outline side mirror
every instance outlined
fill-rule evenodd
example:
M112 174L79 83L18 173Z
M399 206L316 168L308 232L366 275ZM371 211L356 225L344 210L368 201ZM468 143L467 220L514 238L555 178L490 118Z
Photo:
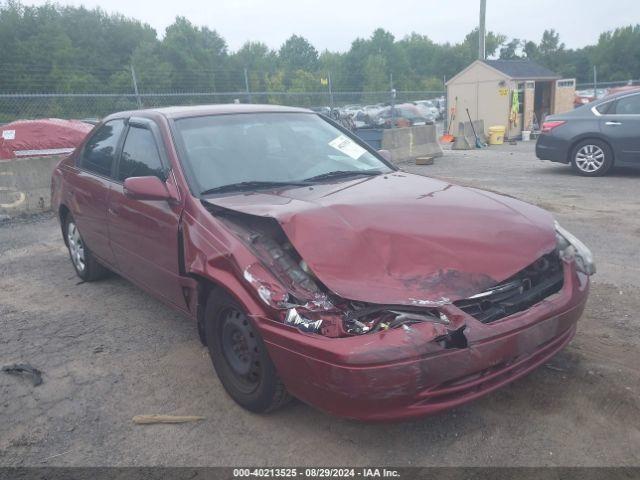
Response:
M390 151L385 149L380 149L382 150L378 150L378 154L382 156L383 158L389 162L392 162L392 155Z
M167 188L164 182L157 177L153 176L147 176L143 177L131 177L124 180L124 194L129 198L139 200L171 200L173 197Z

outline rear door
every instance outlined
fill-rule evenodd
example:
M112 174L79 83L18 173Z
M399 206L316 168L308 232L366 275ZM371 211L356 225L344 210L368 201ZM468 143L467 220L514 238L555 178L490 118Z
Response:
M614 150L615 158L617 163L640 163L640 93L621 97L613 102L604 114L600 118L600 124L601 132L607 136Z
M124 195L123 183L128 177L156 176L163 181L173 181L164 147L158 126L151 120L144 118L130 118L116 170L116 178L118 182L112 189L108 212L109 235L120 271L130 279L182 309L186 307L179 272L179 253L178 234L179 222L182 209L180 202L134 200Z
M125 126L124 119L117 119L105 123L92 134L77 157L75 173L65 176L67 184L66 194L68 203L84 241L94 255L108 265L115 265L115 259L109 243L106 217L110 191L115 182L114 177L115 160L121 141Z

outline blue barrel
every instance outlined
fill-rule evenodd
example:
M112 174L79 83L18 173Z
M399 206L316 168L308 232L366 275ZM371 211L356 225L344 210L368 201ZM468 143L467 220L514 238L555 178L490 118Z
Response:
M381 146L383 131L383 129L356 129L355 134L362 140L368 144L373 148L377 150L381 150Z

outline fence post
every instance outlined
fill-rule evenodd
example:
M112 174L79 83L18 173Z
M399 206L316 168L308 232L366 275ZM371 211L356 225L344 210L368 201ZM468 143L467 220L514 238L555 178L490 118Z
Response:
M138 89L135 71L132 63L131 65L131 71L134 90L138 107L140 109L142 108L142 104Z
M390 84L391 106L391 124L392 128L395 127L395 112L396 94L396 90L393 85L393 73L390 73Z
M245 86L246 90L247 98L248 103L252 103L252 99L249 84L247 68L244 68L244 74Z
M328 86L329 94L330 108L333 109L334 105L334 99L333 95L332 86L331 72L328 72Z

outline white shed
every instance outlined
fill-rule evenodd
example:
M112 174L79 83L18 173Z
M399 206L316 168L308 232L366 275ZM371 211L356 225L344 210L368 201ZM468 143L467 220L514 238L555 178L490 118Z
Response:
M458 122L467 120L466 108L469 109L472 120L484 120L485 129L494 125L506 126L506 138L514 138L519 136L522 130L536 130L547 115L572 110L575 93L575 79L562 79L554 72L529 60L477 60L446 82L448 106L456 108L456 117L451 128L452 134L457 135ZM514 92L518 93L519 108L517 118L511 115Z

